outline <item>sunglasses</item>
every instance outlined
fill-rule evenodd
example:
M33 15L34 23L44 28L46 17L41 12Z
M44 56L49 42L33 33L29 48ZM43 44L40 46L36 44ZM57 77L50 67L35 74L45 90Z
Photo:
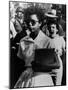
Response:
M31 19L30 22L32 25L33 26L38 22L40 21L36 21Z

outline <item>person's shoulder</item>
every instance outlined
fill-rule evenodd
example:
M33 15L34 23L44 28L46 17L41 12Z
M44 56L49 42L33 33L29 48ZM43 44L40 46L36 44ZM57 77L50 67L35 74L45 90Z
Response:
M14 22L13 23L15 22L15 18L13 16L10 20L10 22Z
M46 39L46 38L49 39L49 37L42 31L40 31L42 37Z
M48 36L43 32L41 33L43 33L42 42L43 40L45 44L49 44L53 42L52 41L50 37Z
M64 43L65 41L63 36L58 36L58 38L59 38L61 43Z
M59 38L63 40L65 38L62 36L58 35Z

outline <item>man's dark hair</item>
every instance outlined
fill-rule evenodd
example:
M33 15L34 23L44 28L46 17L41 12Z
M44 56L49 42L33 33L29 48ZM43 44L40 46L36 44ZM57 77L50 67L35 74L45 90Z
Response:
M59 34L60 29L59 24L56 20L49 20L51 21L47 23L47 26L50 33L51 25L54 24L55 24L58 31L57 33Z
M31 6L27 8L24 12L24 18L25 22L29 22L30 18L31 15L36 14L39 20L39 22L42 22L44 18L44 13L42 9L42 8L35 6Z

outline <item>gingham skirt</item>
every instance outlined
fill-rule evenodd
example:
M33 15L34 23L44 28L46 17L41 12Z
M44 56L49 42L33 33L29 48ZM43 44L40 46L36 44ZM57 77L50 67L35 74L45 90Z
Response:
M14 87L15 88L23 88L34 87L47 86L54 86L51 76L49 73L44 73L46 72L42 73L38 72L32 72L34 71L30 68L27 68L21 75Z

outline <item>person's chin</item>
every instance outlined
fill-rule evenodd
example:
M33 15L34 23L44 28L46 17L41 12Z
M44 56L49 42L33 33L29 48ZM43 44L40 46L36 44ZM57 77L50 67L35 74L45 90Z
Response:
M35 32L35 29L32 29L32 32Z
M53 38L57 35L55 35L53 33L52 38Z

